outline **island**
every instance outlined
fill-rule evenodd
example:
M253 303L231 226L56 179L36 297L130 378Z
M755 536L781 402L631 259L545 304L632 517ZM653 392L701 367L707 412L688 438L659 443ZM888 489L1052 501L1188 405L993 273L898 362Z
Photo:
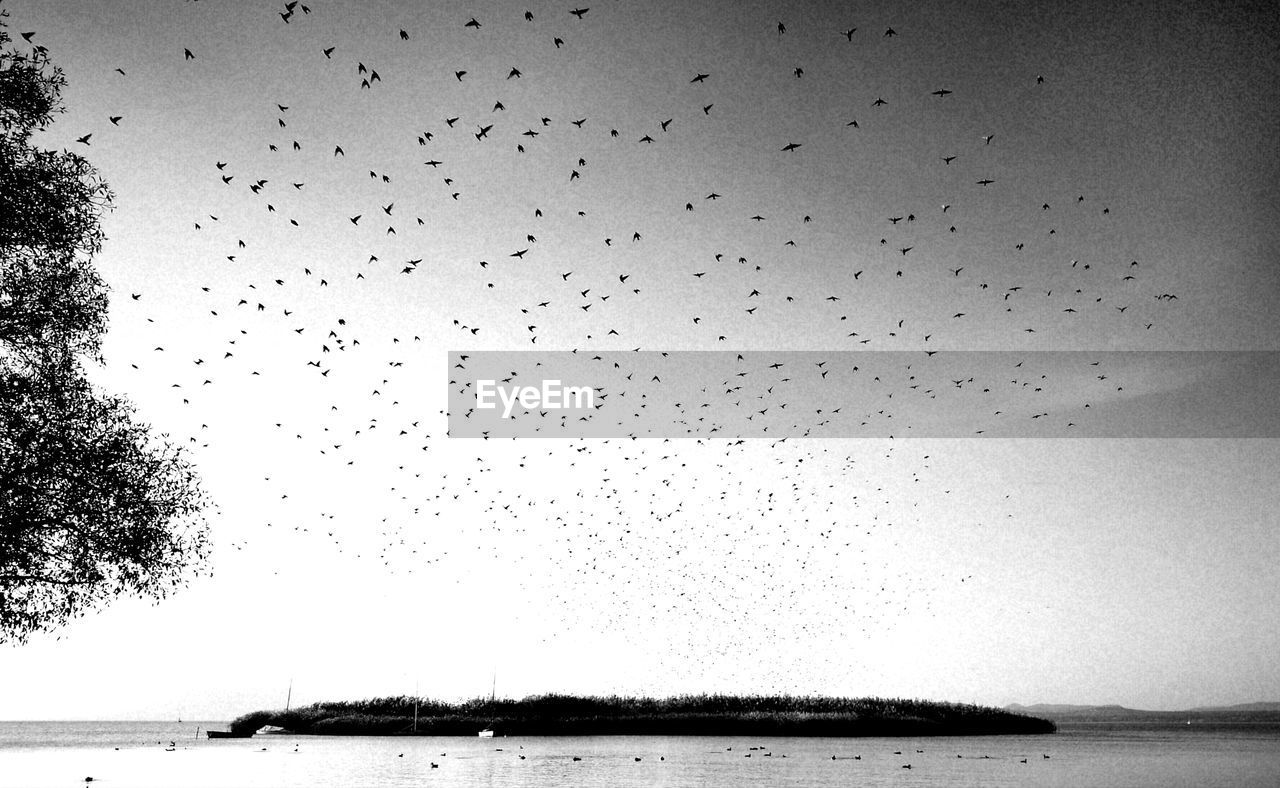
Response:
M518 699L484 698L452 703L402 696L353 701L323 702L286 710L256 711L240 716L230 726L232 733L251 733L269 725L296 735L397 735L476 736L482 731L498 736L667 735L680 736L820 736L825 737L1019 735L1055 733L1056 727L1052 721L993 707L908 699L787 696L693 695L663 698L545 694Z

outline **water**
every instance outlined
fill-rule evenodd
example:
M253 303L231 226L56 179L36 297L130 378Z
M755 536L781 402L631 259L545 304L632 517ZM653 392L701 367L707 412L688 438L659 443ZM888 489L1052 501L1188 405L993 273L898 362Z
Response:
M302 737L274 735L227 741L202 738L207 727L226 729L223 723L57 722L0 722L0 788L83 785L86 777L107 788L262 786L479 786L556 787L566 785L595 786L943 786L1280 786L1280 725L1194 727L1070 724L1054 736L887 739L691 737L528 737L491 739L431 737Z

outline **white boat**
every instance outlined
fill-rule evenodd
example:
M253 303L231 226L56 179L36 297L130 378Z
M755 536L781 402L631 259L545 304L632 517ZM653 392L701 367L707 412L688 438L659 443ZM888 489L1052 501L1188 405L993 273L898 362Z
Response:
M494 731L491 729L485 729L478 732L478 737L485 738L492 738L494 735Z

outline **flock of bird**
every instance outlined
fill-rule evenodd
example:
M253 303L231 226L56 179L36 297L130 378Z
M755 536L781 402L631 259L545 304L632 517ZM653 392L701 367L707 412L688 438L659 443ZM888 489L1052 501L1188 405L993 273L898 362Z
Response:
M626 83L601 85L592 65L633 32L620 5L510 7L386 24L352 39L322 25L330 4L292 2L247 12L242 24L271 27L281 54L272 62L299 86L242 109L241 132L190 175L204 210L155 217L191 262L170 282L149 287L143 273L113 305L114 324L138 342L110 349L109 367L131 379L130 393L191 449L224 513L214 524L227 546L288 575L300 554L363 565L384 575L508 577L537 612L546 640L581 631L610 631L652 648L663 668L696 678L704 656L766 651L771 643L853 642L962 589L973 578L962 556L937 574L922 574L916 561L929 530L979 525L944 521L951 491L934 482L930 449L909 443L804 440L869 424L881 436L909 434L910 408L998 389L1012 404L1003 416L1073 426L1071 412L1123 388L1104 368L1086 369L1074 388L1030 362L1031 353L1093 330L1142 338L1178 303L1127 245L1107 198L1059 171L1041 183L1019 183L1018 155L1000 147L1013 134L996 125L960 139L968 96L960 84L863 86L857 101L826 101L831 61L864 57L892 64L914 31L892 19L822 29L790 17L743 33L770 85L747 91L715 51L679 55L698 64L680 75L657 54L635 65L635 98ZM571 350L606 377L616 419L603 438L482 443L449 436L472 416L445 395L468 393L447 350ZM174 45L167 68L195 85L232 81L244 66L194 39ZM659 370L666 359L634 350L720 350L690 398ZM885 155L914 118L941 119L928 160L864 161L861 145ZM929 366L972 342L1014 350L979 375ZM890 205L837 173L844 167L899 169L912 188L889 190ZM71 145L92 161L108 135L125 134L136 111L120 107ZM1054 79L1031 71L1013 93L1029 105L1054 101ZM1010 515L1003 491L954 491L982 504L995 528ZM782 132L765 139L734 127L751 113L771 113ZM370 120L355 124L315 102L311 82ZM631 441L646 408L661 413L657 440ZM451 62L421 42L429 33L468 55ZM841 405L839 389L860 374L862 400ZM811 128L776 119L798 109ZM838 669L843 658L834 648L818 656ZM123 62L112 78L129 81L133 68ZM997 423L1004 406L980 407Z
M518 745L517 749L512 751L504 747L493 748L492 752L482 755L469 748L460 759L466 762L487 756L497 758L496 753L511 753L516 761L527 761L531 755L537 760L567 761L571 763L582 763L585 757L578 755L567 755L554 751L548 752L526 753L524 745ZM749 745L745 747L739 746L736 754L734 746L705 752L703 756L739 757L749 759L753 757L786 759L790 756L786 753L773 754L774 747ZM1028 764L1028 758L1011 755L992 756L988 754L969 756L970 760L985 761L1007 761L1016 759L1020 764ZM863 761L863 754L832 754L829 761ZM429 757L427 762L429 769L438 769L448 756L448 751L441 751L438 756L441 760L437 761ZM609 761L623 757L615 753L595 753L591 759L597 761ZM166 746L164 742L156 742L167 752L176 752L180 749L176 741L170 740ZM891 752L896 762L909 753L899 749ZM667 756L660 754L655 758L649 753L649 761L666 762ZM645 755L627 756L635 763L645 762ZM295 742L290 753L302 753L301 745ZM897 764L902 769L915 769L911 762ZM914 755L926 755L926 749L914 748ZM1041 753L1039 760L1050 760L1051 756L1047 753ZM270 747L254 748L258 752L270 752ZM405 759L406 752L397 752L396 759ZM965 757L964 753L956 753L955 758L962 761ZM97 778L87 777L84 782L93 782ZM868 761L874 760L874 756L869 756ZM681 760L673 756L673 761Z

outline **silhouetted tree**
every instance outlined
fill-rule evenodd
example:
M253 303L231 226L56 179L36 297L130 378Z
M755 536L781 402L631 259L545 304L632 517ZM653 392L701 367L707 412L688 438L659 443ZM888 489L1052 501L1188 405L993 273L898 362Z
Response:
M178 448L152 437L125 400L96 391L85 376L84 363L101 363L100 341L107 324L107 288L91 264L103 241L99 217L111 204L110 192L87 160L71 152L38 150L31 143L32 132L46 128L59 111L64 78L40 46L27 54L10 47L6 12L0 9L0 640L23 642L36 632L54 629L124 593L161 599L202 566L207 556L207 527L200 515L205 500L193 470Z

